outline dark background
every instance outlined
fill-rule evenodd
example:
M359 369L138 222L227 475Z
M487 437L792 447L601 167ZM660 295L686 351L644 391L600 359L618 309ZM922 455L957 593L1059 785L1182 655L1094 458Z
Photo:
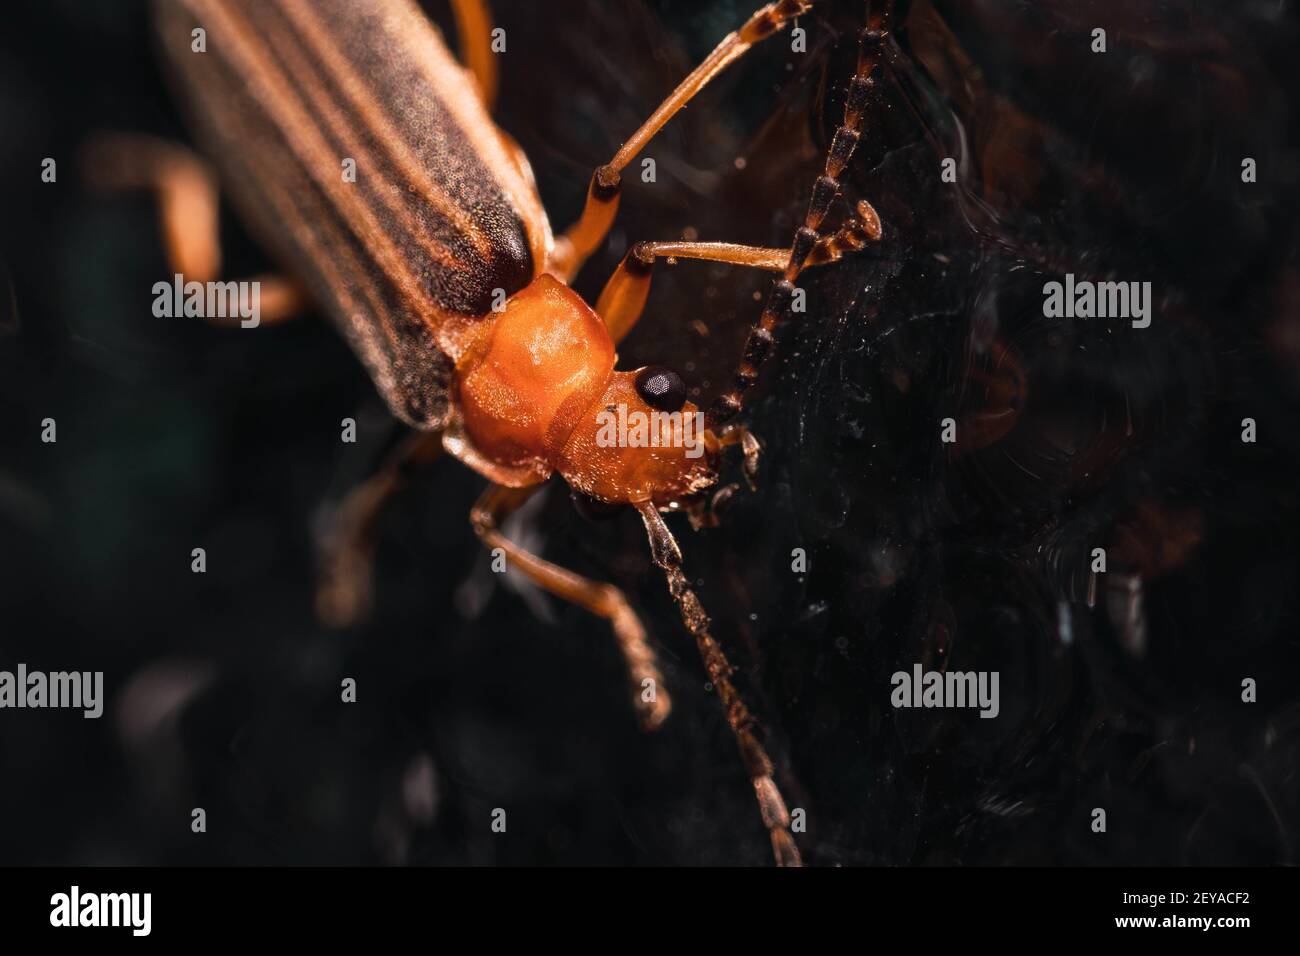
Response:
M759 491L739 494L722 528L696 533L674 518L691 574L765 731L789 803L808 813L801 848L811 864L1294 864L1300 801L1296 550L1300 294L1297 254L1296 17L1279 4L933 2L899 4L896 57L882 74L845 195L870 198L885 221L885 242L807 278L809 312L788 325L745 418L766 445ZM619 656L603 622L490 573L466 516L484 481L448 459L429 467L384 515L378 534L376 612L364 626L331 633L312 615L314 526L392 438L390 421L356 359L317 317L250 333L151 316L151 284L169 275L148 200L91 196L78 184L77 150L94 131L132 130L187 137L151 56L145 4L132 0L7 3L0 21L0 551L0 668L104 670L108 704L99 722L61 711L0 711L0 863L767 863L771 853L732 740L631 513L599 525L578 518L558 481L513 531L551 559L624 586L650 626L677 706L658 734L637 732ZM630 241L678 236L785 245L797 225L840 110L863 5L829 0L807 19L808 54L771 40L701 97L651 146L659 181L628 184L616 233L575 284L592 298ZM577 215L588 178L678 79L751 9L737 0L495 3L508 37L498 117L530 155L556 229ZM647 316L622 350L622 366L673 365L706 402L729 376L766 279L690 262L659 269ZM1043 319L1041 283L1065 274L1152 282L1157 310L1148 330L1121 321ZM889 675L915 664L1001 672L1001 715L891 709ZM231 279L272 267L229 214L222 225ZM1114 597L1120 578L1142 582L1145 648ZM1087 559L1098 545L1111 559L1089 607ZM961 183L940 183L942 157L961 157ZM339 420L361 421L358 445L339 443ZM938 442L940 419L959 421L956 448ZM39 182L43 157L58 159L58 184ZM508 834L489 832L492 808L508 810ZM207 548L208 573L190 573L190 550ZM1241 183L1241 157L1258 160L1259 182ZM58 444L40 443L42 418L58 420ZM358 680L358 703L339 702L342 678ZM1090 832L1092 807L1108 810L1108 833ZM1107 29L1108 53L1089 52L1092 28ZM1259 703L1241 703L1242 678L1258 680ZM790 572L793 547L807 549L809 573ZM207 809L208 833L190 832L193 806ZM1258 421L1258 443L1239 441L1244 416Z

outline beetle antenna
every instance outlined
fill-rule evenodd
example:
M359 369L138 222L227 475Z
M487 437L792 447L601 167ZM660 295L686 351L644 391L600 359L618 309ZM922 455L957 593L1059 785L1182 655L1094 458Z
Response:
M840 179L858 144L865 114L875 82L873 75L880 60L880 51L890 34L878 25L870 25L859 34L859 53L855 75L850 82L845 99L843 120L834 135L822 174L815 183L803 223L796 232L782 275L772 286L759 319L753 326L747 339L732 388L719 396L708 410L706 424L710 429L730 420L741 411L746 393L757 379L760 366L771 349L777 325L787 314L796 290L794 283L816 249L826 241L819 231L841 189ZM867 226L868 238L879 239L880 227L877 220ZM869 19L870 24L884 23L882 18Z
M729 724L752 782L764 824L768 830L777 864L781 866L801 866L801 858L789 829L791 817L775 781L773 766L762 744L753 733L755 720L731 681L732 667L721 647L711 635L709 619L682 570L680 548L653 502L646 501L634 504L646 525L653 561L664 572L670 592L688 629L695 640L710 680L717 690Z

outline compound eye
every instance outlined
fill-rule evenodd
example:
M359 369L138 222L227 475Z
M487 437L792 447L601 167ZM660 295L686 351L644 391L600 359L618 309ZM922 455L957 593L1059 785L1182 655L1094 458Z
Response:
M679 375L665 367L649 366L640 371L635 380L635 386L638 393L647 404L656 409L668 412L680 411L686 400L686 385Z

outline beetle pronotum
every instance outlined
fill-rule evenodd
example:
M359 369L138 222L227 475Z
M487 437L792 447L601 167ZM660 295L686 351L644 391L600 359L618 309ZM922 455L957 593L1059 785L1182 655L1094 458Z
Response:
M620 199L621 172L678 110L747 50L811 8L812 0L778 0L761 8L716 47L592 177L581 218L559 236L553 236L524 154L488 115L497 75L483 0L453 0L465 71L411 0L158 0L157 27L165 59L242 217L292 275L292 280L265 279L265 320L287 317L309 298L329 314L361 358L393 413L417 430L382 471L351 495L341 508L319 604L334 623L354 618L368 599L368 528L411 462L444 450L493 482L471 511L478 536L536 584L608 620L626 659L641 723L653 729L670 711L667 693L641 694L646 682L662 683L644 628L619 589L575 575L520 548L498 530L502 520L557 471L583 501L635 507L644 522L652 552L717 690L752 782L778 864L801 862L770 761L731 679L729 664L684 573L679 548L660 513L686 507L703 514L704 493L718 483L721 449L739 444L752 478L759 444L735 418L805 266L830 262L880 236L880 222L867 202L832 236L820 233L858 139L884 32L880 15L867 22L841 122L790 250L705 242L635 243L605 286L593 311L567 284L610 230ZM687 429L698 413L677 374L660 368L615 371L615 347L641 317L657 257L708 259L780 273L746 345L734 384L704 416L703 454L690 455ZM158 196L168 253L176 273L203 283L220 273L214 181L197 160L176 146L117 136L97 143L86 166L101 185L153 187ZM599 442L601 414L616 409L645 416L653 442ZM349 159L357 175L339 175Z

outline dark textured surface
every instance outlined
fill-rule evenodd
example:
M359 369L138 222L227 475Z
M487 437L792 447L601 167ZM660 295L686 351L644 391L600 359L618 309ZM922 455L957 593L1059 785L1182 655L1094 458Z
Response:
M1296 467L1300 454L1300 285L1296 257L1295 18L1252 3L1211 19L1194 4L940 3L950 34L916 3L899 35L905 56L882 76L849 186L881 211L886 241L807 279L808 313L784 329L745 419L766 445L759 491L739 493L722 528L695 534L675 518L690 574L765 728L789 803L807 810L806 859L827 863L1294 863L1298 792ZM732 742L631 514L598 525L581 520L558 485L515 531L550 558L626 586L654 632L677 708L656 736L636 732L620 661L603 625L573 608L496 585L465 518L482 481L447 460L419 475L379 524L376 613L366 626L330 634L311 617L314 516L367 469L390 427L372 386L332 329L312 320L252 334L151 317L148 290L166 271L148 204L91 199L75 183L74 149L92 129L183 133L151 60L139 4L66 2L6 7L0 50L0 255L12 276L21 327L0 341L0 666L104 669L111 698L102 721L52 713L0 711L0 860L7 862L766 863L770 853ZM778 40L684 113L654 146L658 182L629 182L617 233L576 284L591 297L631 241L681 236L784 245L798 222L839 110L859 5L826 3L799 58ZM531 2L496 5L510 36L499 116L532 157L553 222L576 215L589 175L696 59L749 11L738 1L564 4L548 19ZM727 380L766 281L719 267L686 263L659 269L647 317L622 349L622 365L665 364L707 399ZM1065 272L1153 282L1159 306L1151 327L1042 317L1042 283ZM890 709L889 675L916 662L1001 671L1002 715ZM1120 567L1145 569L1146 655L1132 655L1103 595L1088 608L1086 554L1100 542ZM232 277L264 269L268 261L229 217L224 228ZM967 150L960 185L938 182L940 157L958 155L959 128ZM953 454L937 440L945 416L972 440ZM340 445L338 421L357 414L363 443ZM39 159L59 156L59 185L38 183ZM150 704L168 716L158 724L120 720ZM1110 52L1087 53L1093 26L1108 27ZM1241 156L1259 160L1259 183L1240 183ZM209 833L189 832L190 807L207 808ZM358 679L358 704L338 702L342 677ZM1259 680L1259 704L1240 703L1241 678ZM207 547L208 574L190 574L189 551ZM489 832L491 808L508 809L508 835ZM58 445L38 441L43 417L58 419ZM1090 810L1108 808L1108 834L1089 832ZM1239 442L1244 416L1259 421L1257 444ZM807 549L808 573L789 571L794 547Z

